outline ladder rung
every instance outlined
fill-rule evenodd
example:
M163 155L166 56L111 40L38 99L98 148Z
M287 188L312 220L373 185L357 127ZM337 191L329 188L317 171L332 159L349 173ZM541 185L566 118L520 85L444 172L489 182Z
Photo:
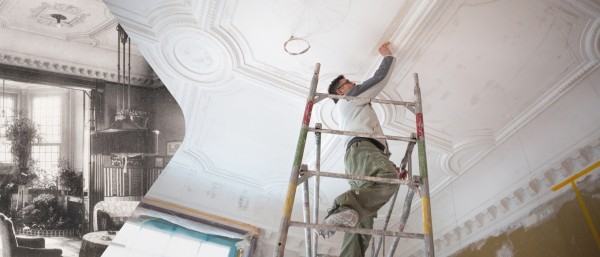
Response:
M370 98L357 97L353 96L338 95L334 94L316 93L315 95L315 99L319 101L326 97L327 98L337 99L358 100L368 100L368 102L385 104L400 105L407 107L414 107L414 102L397 101L393 100L389 100Z
M423 239L425 235L418 233L413 233L394 231L377 230L360 228L339 227L320 224L316 224L301 222L294 221L290 221L289 225L292 226L308 228L319 229L323 229L337 231L353 233L373 235L388 236L406 238Z
M311 127L309 127L308 130L309 131L317 133L327 133L331 134L344 135L362 137L380 139L411 142L416 142L415 138L407 137L396 136L378 135L360 132L344 131L340 130L326 129L319 129Z
M399 184L408 185L411 181L394 178L384 178L365 176L353 175L336 173L328 172L318 172L319 176L324 177L345 178L343 179L358 180L369 181L390 184ZM301 171L303 175L313 176L317 175L316 171L308 170L304 171Z

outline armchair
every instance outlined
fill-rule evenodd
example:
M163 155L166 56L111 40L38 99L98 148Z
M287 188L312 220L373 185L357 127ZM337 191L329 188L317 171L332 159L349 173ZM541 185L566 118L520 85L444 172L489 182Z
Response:
M23 238L17 237L16 238L12 221L2 213L0 213L0 239L2 242L2 257L58 257L62 255L62 249L45 249L45 242L44 238Z

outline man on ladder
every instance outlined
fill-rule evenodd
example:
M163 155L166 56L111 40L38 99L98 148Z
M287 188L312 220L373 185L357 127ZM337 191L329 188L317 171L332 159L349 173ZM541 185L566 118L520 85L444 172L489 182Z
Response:
M378 211L394 194L398 190L399 184L388 184L353 180L349 182L351 189L340 195L335 199L333 205L323 223L332 226L354 227L372 229L374 221ZM394 178L398 177L396 166L389 159L390 153L385 139L379 139L345 136L343 142L346 150L344 160L346 174L386 178ZM332 81L328 89L329 93L348 96L358 96L362 98L374 98L381 92L388 82L395 59L392 55L387 42L379 48L379 52L383 57L381 64L373 76L358 86L341 75ZM358 100L334 99L341 130L370 133L384 135L380 123L369 101L362 99ZM340 257L363 257L368 246L371 236L351 233L345 233L343 241ZM322 230L317 230L317 233L325 238L329 238L336 231Z

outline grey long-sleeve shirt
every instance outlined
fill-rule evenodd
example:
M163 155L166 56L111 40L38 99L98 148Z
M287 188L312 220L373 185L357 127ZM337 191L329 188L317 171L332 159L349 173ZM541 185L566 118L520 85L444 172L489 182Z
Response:
M352 100L340 99L336 105L336 110L341 130L371 133L379 135L384 135L381 126L376 114L368 100ZM381 92L388 83L391 73L390 71L393 67L396 59L392 56L385 56L378 69L372 77L345 93L346 96L358 96L364 98L374 98ZM343 136L344 150L351 137L352 136ZM385 152L389 153L386 140L382 139L378 139L386 148Z

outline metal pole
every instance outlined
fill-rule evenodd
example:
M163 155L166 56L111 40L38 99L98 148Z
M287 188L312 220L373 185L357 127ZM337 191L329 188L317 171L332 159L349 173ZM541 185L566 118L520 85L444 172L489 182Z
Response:
M423 220L424 229L423 229L425 245L424 249L425 253L425 256L432 257L434 256L434 249L432 227L430 200L428 176L426 153L425 140L424 126L422 104L418 75L417 73L414 73L415 87L414 86L415 102L417 136L417 140L419 163L420 175L422 184L420 190L422 204Z
M396 178L385 178L365 176L356 175L344 174L329 172L319 172L320 176L326 177L339 178L354 180L370 181L379 183L392 184L402 184L409 185L415 184L410 180L403 180ZM302 171L302 175L308 175L312 176L316 175L316 172L308 170L309 171ZM303 181L305 180L307 179L303 179Z
M328 133L331 134L343 135L359 137L364 137L378 139L382 139L398 141L414 142L416 141L412 138L408 137L394 136L382 135L372 133L368 133L351 131L344 131L340 130L326 129L308 128L309 131L314 132Z
M309 183L308 184L308 181L303 183L303 203L304 201L303 208L303 218L304 222L309 223L311 222L310 215ZM309 228L305 228L305 236L306 256L311 256L311 244L312 246L311 239L311 229Z
M118 63L118 70L117 74L118 80L117 87L118 85L117 94L117 113L120 109L120 101L118 93L120 92L121 88L121 65L120 67L121 61L121 34L120 25L117 26L118 35L117 39L118 51L118 57L117 55Z
M315 222L313 223L318 224L319 199L320 197L320 174L321 152L321 135L320 131L315 133L316 141L316 151L315 176L314 183L315 181L314 189L315 187L314 200L313 215ZM312 257L316 257L318 250L318 243L319 237L313 232L312 251ZM315 125L316 128L321 129L322 125L320 122Z
M337 226L331 226L322 224L318 224L306 223L295 221L290 221L289 224L290 226L299 227L303 227L303 228L307 227L322 230L320 229L330 230L338 232L350 233L372 235L372 236L377 235L381 236L383 235L388 236L409 238L418 239L423 239L423 234L419 233L414 233L400 232L379 230L360 228L356 228Z
M387 230L387 227L389 223L394 206L397 198L398 192L400 190L397 190L393 196L391 201L390 205L384 224L382 230ZM378 255L381 247L384 242L385 238L385 236L381 236L383 237L380 237L377 243L373 256L374 257Z
M286 196L282 218L279 229L280 233L273 257L283 257L285 250L285 246L287 238L297 185L298 176L300 171L301 163L303 157L307 134L311 116L318 79L320 67L320 63L316 63L314 72L308 96L300 132L293 165Z
M397 101L393 100L388 100L372 98L368 98L353 96L340 95L334 94L330 94L316 93L316 96L320 99L328 98L335 99L357 100L366 100L370 103L377 103L386 104L399 105L403 106L407 108L414 113L414 110L410 109L414 106L414 103L412 102Z
M416 134L414 133L410 135L412 136L410 137L415 138L415 142L409 142L407 149L403 158L401 162L400 169L403 170L407 170L407 178L412 178L412 158L412 154L416 140Z
M409 142L403 158L400 165L400 171L408 169L406 176L407 179L412 177L411 157L415 142ZM386 230L392 213L393 208L397 198L398 192L397 190L393 197L383 228L383 230ZM374 249L373 257L379 255L379 251L386 237L380 237L377 245ZM414 133L411 138L415 138L416 136ZM399 237L394 240L399 241ZM407 213L406 219L409 217ZM394 251L391 251L392 256ZM406 201L405 203L405 209L406 207ZM404 219L404 224L406 221ZM411 198L412 200L412 195ZM410 204L409 207L410 209Z
M406 196L399 226L399 232L403 232L404 229L410 212L412 201L414 195L414 191L409 188ZM394 254L398 244L400 240L399 236L398 238L395 238L392 244L388 253L387 257L393 257Z
M585 202L574 180L571 180L571 185L575 193L579 203L581 209L583 213L585 218L594 238L599 249L600 249L600 236L594 225L593 221L585 204Z

